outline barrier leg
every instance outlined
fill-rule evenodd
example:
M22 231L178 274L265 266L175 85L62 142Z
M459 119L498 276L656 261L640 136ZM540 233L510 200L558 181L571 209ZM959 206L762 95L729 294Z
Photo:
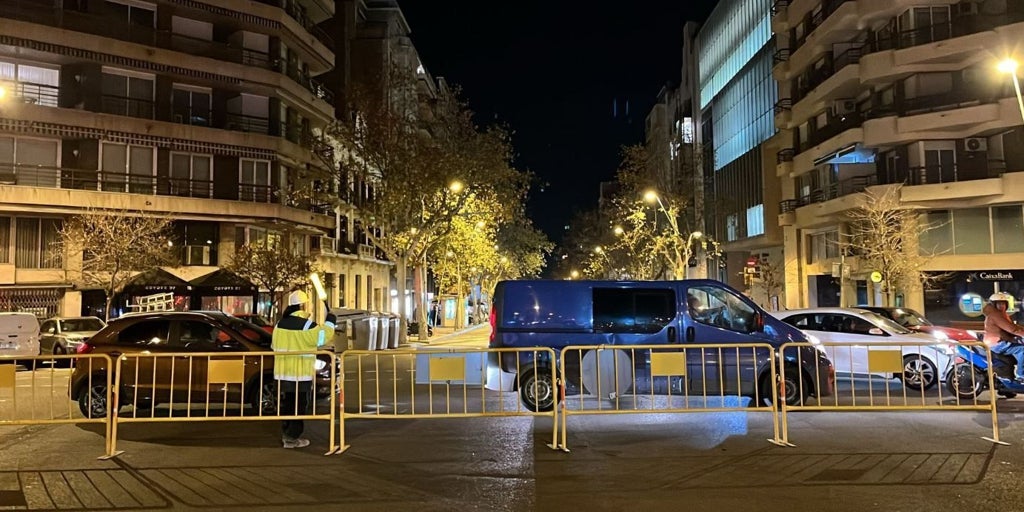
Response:
M560 404L555 407L560 407L562 412L560 425L561 431L561 450L569 454L570 451L567 446L567 420L565 400L565 385L563 381L559 386L559 392L561 399Z
M987 376L988 378L988 385L990 396L990 411L993 433L992 437L982 437L982 439L1001 445L1007 446L1010 444L1000 440L997 413L997 406L998 396L995 391L994 378L992 367L991 350L986 349L986 355L988 366Z
M792 446L780 438L780 412L778 406L778 391L778 387L771 385L772 393L772 408L773 438L766 440L770 443L779 446ZM771 358L771 363L770 367L771 377L784 382L784 379L780 379L776 371L776 367L774 363L774 358ZM755 400L759 398L758 393L755 393Z
M338 412L336 405L337 392L335 391L337 375L336 366L334 358L332 356L330 363L333 367L331 372L330 395L329 433L329 450L323 455L328 456L337 453L339 448L336 442L336 434L334 424L337 418ZM315 385L313 392L315 400Z
M108 460L115 457L125 452L116 450L118 427L118 403L119 398L117 393L108 386L107 401L108 425L109 439L107 443L107 453L103 456L99 457L99 460Z

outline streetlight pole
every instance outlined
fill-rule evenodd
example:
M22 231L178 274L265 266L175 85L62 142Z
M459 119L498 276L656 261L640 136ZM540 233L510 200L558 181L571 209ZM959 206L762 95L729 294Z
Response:
M1022 118L1022 122L1024 122L1024 97L1022 97L1021 89L1017 71L1019 64L1014 58L1007 58L1000 62L998 66L999 70L1003 72L1011 75L1018 103Z

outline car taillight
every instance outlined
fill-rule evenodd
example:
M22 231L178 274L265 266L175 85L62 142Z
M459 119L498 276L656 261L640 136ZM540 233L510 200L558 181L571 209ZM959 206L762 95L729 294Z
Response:
M86 343L82 343L77 346L76 352L79 354L86 354L91 353L94 347L90 344Z

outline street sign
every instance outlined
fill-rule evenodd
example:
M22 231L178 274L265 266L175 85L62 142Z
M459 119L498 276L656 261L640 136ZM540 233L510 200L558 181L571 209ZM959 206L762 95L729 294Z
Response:
M882 273L878 271L874 271L870 274L870 278L871 282L876 283L881 283L883 279Z

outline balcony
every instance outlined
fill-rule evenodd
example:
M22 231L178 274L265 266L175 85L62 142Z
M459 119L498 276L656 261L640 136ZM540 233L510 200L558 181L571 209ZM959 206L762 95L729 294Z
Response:
M59 87L55 86L28 82L12 82L0 81L7 89L11 101L50 107L59 107Z
M848 66L858 64L864 53L864 47L856 47L845 50L833 59L826 58L826 63L821 67L817 69L811 69L802 74L801 79L795 80L793 88L794 102L798 102L806 97L815 89L826 82L832 77Z
M810 133L806 141L801 141L797 153L801 153L826 141L848 130L862 126L864 118L859 112L852 112L832 121L823 127L815 130Z
M270 122L268 118L241 114L240 114L228 113L226 116L226 129L230 130L268 135L270 134Z
M314 96L327 102L333 105L334 99L333 92L328 89L324 84L310 77L310 75L293 64L277 64L274 69L284 74L311 92Z
M103 172L102 171L31 165L3 163L0 167L0 185L12 185L34 187L110 192L211 199L225 199L261 203L273 203L274 196L270 186L239 185L238 198L222 197L214 197L214 181L147 175Z
M797 208L834 199L853 194L863 192L867 187L879 184L876 176L873 175L869 176L860 176L838 181L829 185L827 188L813 191L809 194L796 199L783 200L779 203L780 213L786 213L795 212Z
M287 14L315 37L326 47L333 52L335 49L334 41L327 33L316 25L307 15L303 7L293 0L255 0L256 2L275 7L282 8Z
M814 30L820 26L845 3L855 1L853 0L825 0L822 4L822 9L806 18L807 23L804 29L802 37L792 41L791 51L795 52L806 42L807 38Z
M789 122L791 118L791 113L793 105L792 99L788 98L783 98L778 100L774 106L773 112L774 112L776 127L784 128L788 127Z
M870 43L870 52L904 49L992 30L1002 26L1024 22L1024 9L1017 12L1009 9L1005 14L966 14L954 16L952 20L948 22L892 33L876 32Z

